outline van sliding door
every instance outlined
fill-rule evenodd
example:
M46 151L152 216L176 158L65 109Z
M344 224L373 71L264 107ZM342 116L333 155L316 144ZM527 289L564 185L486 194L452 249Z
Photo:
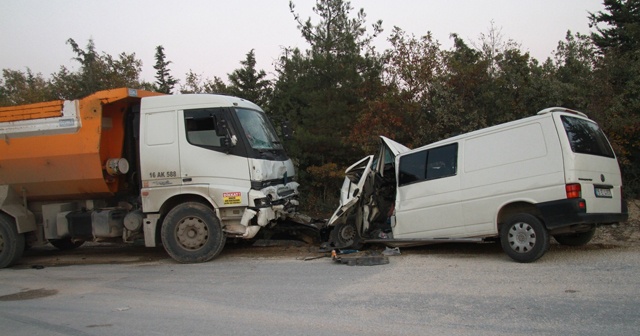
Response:
M458 172L458 142L438 147L402 155L398 158L398 188L396 204L396 225L393 230L394 238L446 238L464 236L462 221L460 186L460 178Z

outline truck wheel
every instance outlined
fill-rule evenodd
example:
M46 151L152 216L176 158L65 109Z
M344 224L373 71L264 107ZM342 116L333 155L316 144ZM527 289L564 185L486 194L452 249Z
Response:
M596 231L595 227L590 230L584 232L570 233L572 234L555 235L554 238L559 244L570 246L581 246L585 245L590 242Z
M549 249L550 243L550 238L548 233L542 222L534 216L529 214L519 214L510 218L507 222L502 225L500 235L500 239L502 247L505 253L515 261L525 263L532 262L540 258Z
M48 239L49 243L58 249L62 251L72 250L79 247L84 244L84 241L80 240L75 241L70 238L64 238L60 239Z
M220 253L224 246L226 239L219 220L213 210L203 204L195 202L188 202L179 205L172 209L166 216L163 222L161 232L161 237L164 248L172 258L181 263L193 263L209 261L215 257Z
M3 214L0 214L0 268L8 267L12 265L20 259L25 249L25 238L23 234L19 234L13 220L9 217Z
M350 222L343 223L337 224L330 234L330 241L334 247L339 248L351 248L358 249L362 247L357 229L354 223Z

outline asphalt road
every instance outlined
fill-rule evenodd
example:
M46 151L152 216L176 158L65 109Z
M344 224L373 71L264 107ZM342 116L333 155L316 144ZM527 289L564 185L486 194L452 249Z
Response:
M640 329L640 245L591 244L580 248L567 248L555 244L543 258L532 264L517 264L504 255L497 244L463 245L458 244L402 249L402 255L390 257L390 264L374 266L347 266L325 258L303 261L305 257L321 256L308 247L274 247L266 248L229 246L215 261L202 264L176 264L161 250L131 247L123 248L91 246L64 253L41 249L29 251L20 264L12 268L0 270L0 335L361 335L639 335Z

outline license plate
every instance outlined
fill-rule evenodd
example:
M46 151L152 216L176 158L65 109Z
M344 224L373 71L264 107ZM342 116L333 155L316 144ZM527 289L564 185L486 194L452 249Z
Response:
M611 189L597 188L595 188L595 193L596 197L607 198L612 198L612 194Z

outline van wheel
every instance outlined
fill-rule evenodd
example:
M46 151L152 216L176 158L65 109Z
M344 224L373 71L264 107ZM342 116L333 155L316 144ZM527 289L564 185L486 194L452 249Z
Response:
M75 241L70 238L64 238L62 239L48 239L49 243L58 249L62 251L72 250L77 248L84 244L84 241L80 240L75 240Z
M512 217L501 227L500 238L502 247L505 253L515 261L525 263L532 262L540 258L549 249L550 239L548 232L541 221L533 215L527 214L519 214Z
M23 234L19 234L13 219L3 214L0 214L0 268L8 267L12 265L20 259L25 249L25 238Z
M174 207L166 216L163 222L161 230L161 237L164 248L171 257L181 263L193 263L209 261L218 255L224 247L226 238L223 232L221 224L214 211L209 207L201 203L195 202L187 202Z
M585 245L591 241L595 234L596 230L595 227L588 231L558 235L553 236L556 241L561 245L574 246L581 246Z
M335 226L330 235L330 240L333 246L337 248L351 248L358 249L362 247L357 229L354 223L340 223Z

